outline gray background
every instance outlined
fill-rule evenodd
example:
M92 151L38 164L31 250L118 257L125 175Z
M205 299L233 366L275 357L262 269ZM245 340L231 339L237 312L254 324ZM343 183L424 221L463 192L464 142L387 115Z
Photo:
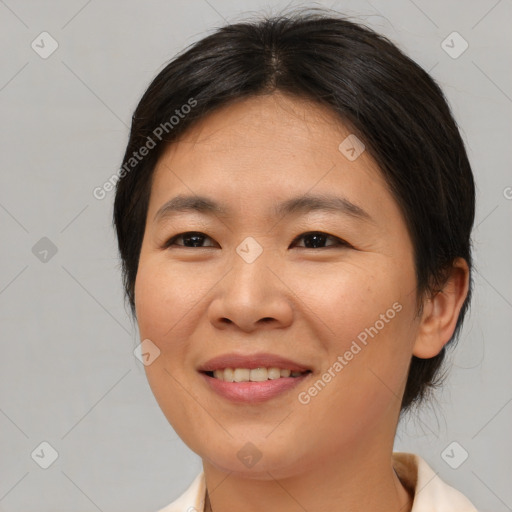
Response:
M91 194L119 169L133 109L153 76L180 50L227 22L242 19L247 11L273 10L298 3L253 0L127 1L74 0L70 1L0 0L1 67L0 72L1 136L0 212L1 230L0 315L2 353L0 376L0 509L4 511L155 511L181 494L201 468L200 459L181 442L162 414L147 384L143 366L132 353L140 338L124 306L115 238L111 223L113 191L100 201ZM512 177L510 166L512 76L510 72L512 4L510 0L450 1L375 0L304 3L299 5L323 5L356 17L392 39L437 79L445 92L466 140L479 191L474 241L476 266L474 303L451 363L450 377L434 404L400 425L395 449L420 453L444 480L464 492L481 511L512 511L512 445L510 435L512 415L511 355L512 309L511 243ZM458 59L448 55L440 44L455 30L470 44ZM30 45L46 30L60 45L54 53L44 60ZM50 454L39 446L45 440L59 456L47 470L36 464ZM46 236L57 249L56 254L40 252L50 246ZM456 469L450 467L461 462L466 451L469 457ZM452 44L460 50L460 39Z

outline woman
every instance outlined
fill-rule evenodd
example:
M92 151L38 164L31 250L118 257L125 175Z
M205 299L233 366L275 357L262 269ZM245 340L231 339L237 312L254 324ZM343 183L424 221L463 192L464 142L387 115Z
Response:
M161 511L268 511L475 511L466 497L440 480L421 457L392 451L399 416L423 399L435 383L447 344L456 339L469 303L472 283L470 236L474 218L475 194L473 178L464 145L443 95L431 77L386 39L331 12L311 9L284 16L226 26L200 41L169 63L150 85L134 113L130 136L117 187L114 211L126 295L140 331L148 380L162 411L183 441L203 459L203 469L184 495Z

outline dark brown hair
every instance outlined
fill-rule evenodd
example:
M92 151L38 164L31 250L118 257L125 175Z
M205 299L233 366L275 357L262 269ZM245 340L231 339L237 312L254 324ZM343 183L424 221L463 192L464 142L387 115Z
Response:
M441 89L427 73L386 38L329 10L313 8L224 26L190 46L166 65L147 88L133 115L131 130L116 189L113 220L117 234L126 297L135 318L134 288L155 165L164 148L198 121L219 107L244 98L279 91L328 106L362 140L379 167L403 214L413 243L419 312L424 299L442 288L447 271L457 257L464 258L472 269L470 236L474 220L475 200L474 180L462 138ZM445 353L445 348L436 356L429 359L412 358L402 405L402 412L421 400L435 384ZM463 304L451 342L457 339L471 298L472 278L470 271L469 292Z

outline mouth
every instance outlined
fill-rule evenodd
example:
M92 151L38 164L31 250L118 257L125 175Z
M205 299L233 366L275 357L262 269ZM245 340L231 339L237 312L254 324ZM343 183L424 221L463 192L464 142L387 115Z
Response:
M285 394L298 386L312 374L312 369L297 361L275 354L261 352L249 354L233 353L220 355L203 363L197 368L209 390L229 401L249 404L260 403Z
M219 369L212 371L205 371L201 372L210 377L225 382L264 382L268 380L276 380L284 378L298 378L312 372L311 370L299 371L292 370L288 368L270 367L259 367L257 368L229 368Z
M274 367L268 368L228 368L211 371L200 371L208 389L229 402L241 404L260 404L282 395L284 397L296 387L308 379L312 372L311 370L299 371Z

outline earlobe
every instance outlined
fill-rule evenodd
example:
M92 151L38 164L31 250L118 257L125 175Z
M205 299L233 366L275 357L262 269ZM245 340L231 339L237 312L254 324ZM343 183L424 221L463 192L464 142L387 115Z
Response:
M414 344L413 353L416 357L425 359L435 357L452 337L463 304L469 290L469 269L466 261L458 257L453 263L448 277L442 289L438 291L430 298L424 302L422 314L415 343Z

